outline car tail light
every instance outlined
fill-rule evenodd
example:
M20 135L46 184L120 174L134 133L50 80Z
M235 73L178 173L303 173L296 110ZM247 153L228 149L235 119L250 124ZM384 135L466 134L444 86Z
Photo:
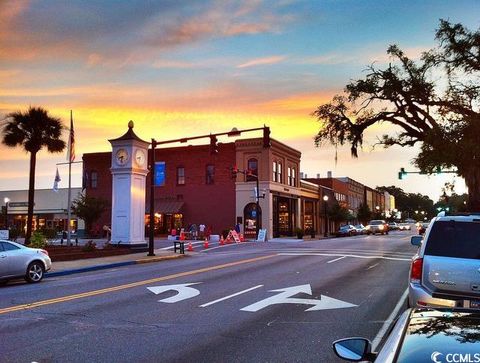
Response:
M418 258L412 261L410 277L410 282L415 283L420 283L422 275L423 265L423 258Z
M45 249L40 249L39 251L44 254L48 256L49 256L49 255L48 251L44 250Z

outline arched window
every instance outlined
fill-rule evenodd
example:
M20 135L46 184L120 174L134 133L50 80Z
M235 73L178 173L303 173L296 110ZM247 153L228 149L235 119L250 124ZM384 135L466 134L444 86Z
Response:
M256 181L258 176L258 160L254 158L252 158L248 160L247 164L247 168L249 172L246 176L246 180L247 182L252 181Z

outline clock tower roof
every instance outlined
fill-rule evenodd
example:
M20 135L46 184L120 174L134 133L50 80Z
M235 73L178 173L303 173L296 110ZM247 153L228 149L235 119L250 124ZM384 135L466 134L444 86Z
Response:
M146 144L150 144L148 142L141 139L137 136L133 130L134 125L133 121L129 121L128 126L128 130L125 134L118 138L109 140L110 142L121 141L134 140L139 141Z

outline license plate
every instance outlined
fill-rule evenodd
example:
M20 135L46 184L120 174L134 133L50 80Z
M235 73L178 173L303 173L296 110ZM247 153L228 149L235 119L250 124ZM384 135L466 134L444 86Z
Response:
M470 308L476 309L480 309L480 300L471 300L470 303Z

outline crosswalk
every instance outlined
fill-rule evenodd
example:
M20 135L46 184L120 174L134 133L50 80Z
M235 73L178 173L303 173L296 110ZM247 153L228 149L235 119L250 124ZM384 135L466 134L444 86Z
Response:
M275 252L279 255L284 256L314 256L337 257L338 260L348 257L352 258L373 259L380 259L398 261L410 261L413 254L412 252L385 251L379 250L349 249L332 249L324 248L320 249L304 248L287 248L285 249L274 249L269 252ZM335 259L329 262L335 262Z

